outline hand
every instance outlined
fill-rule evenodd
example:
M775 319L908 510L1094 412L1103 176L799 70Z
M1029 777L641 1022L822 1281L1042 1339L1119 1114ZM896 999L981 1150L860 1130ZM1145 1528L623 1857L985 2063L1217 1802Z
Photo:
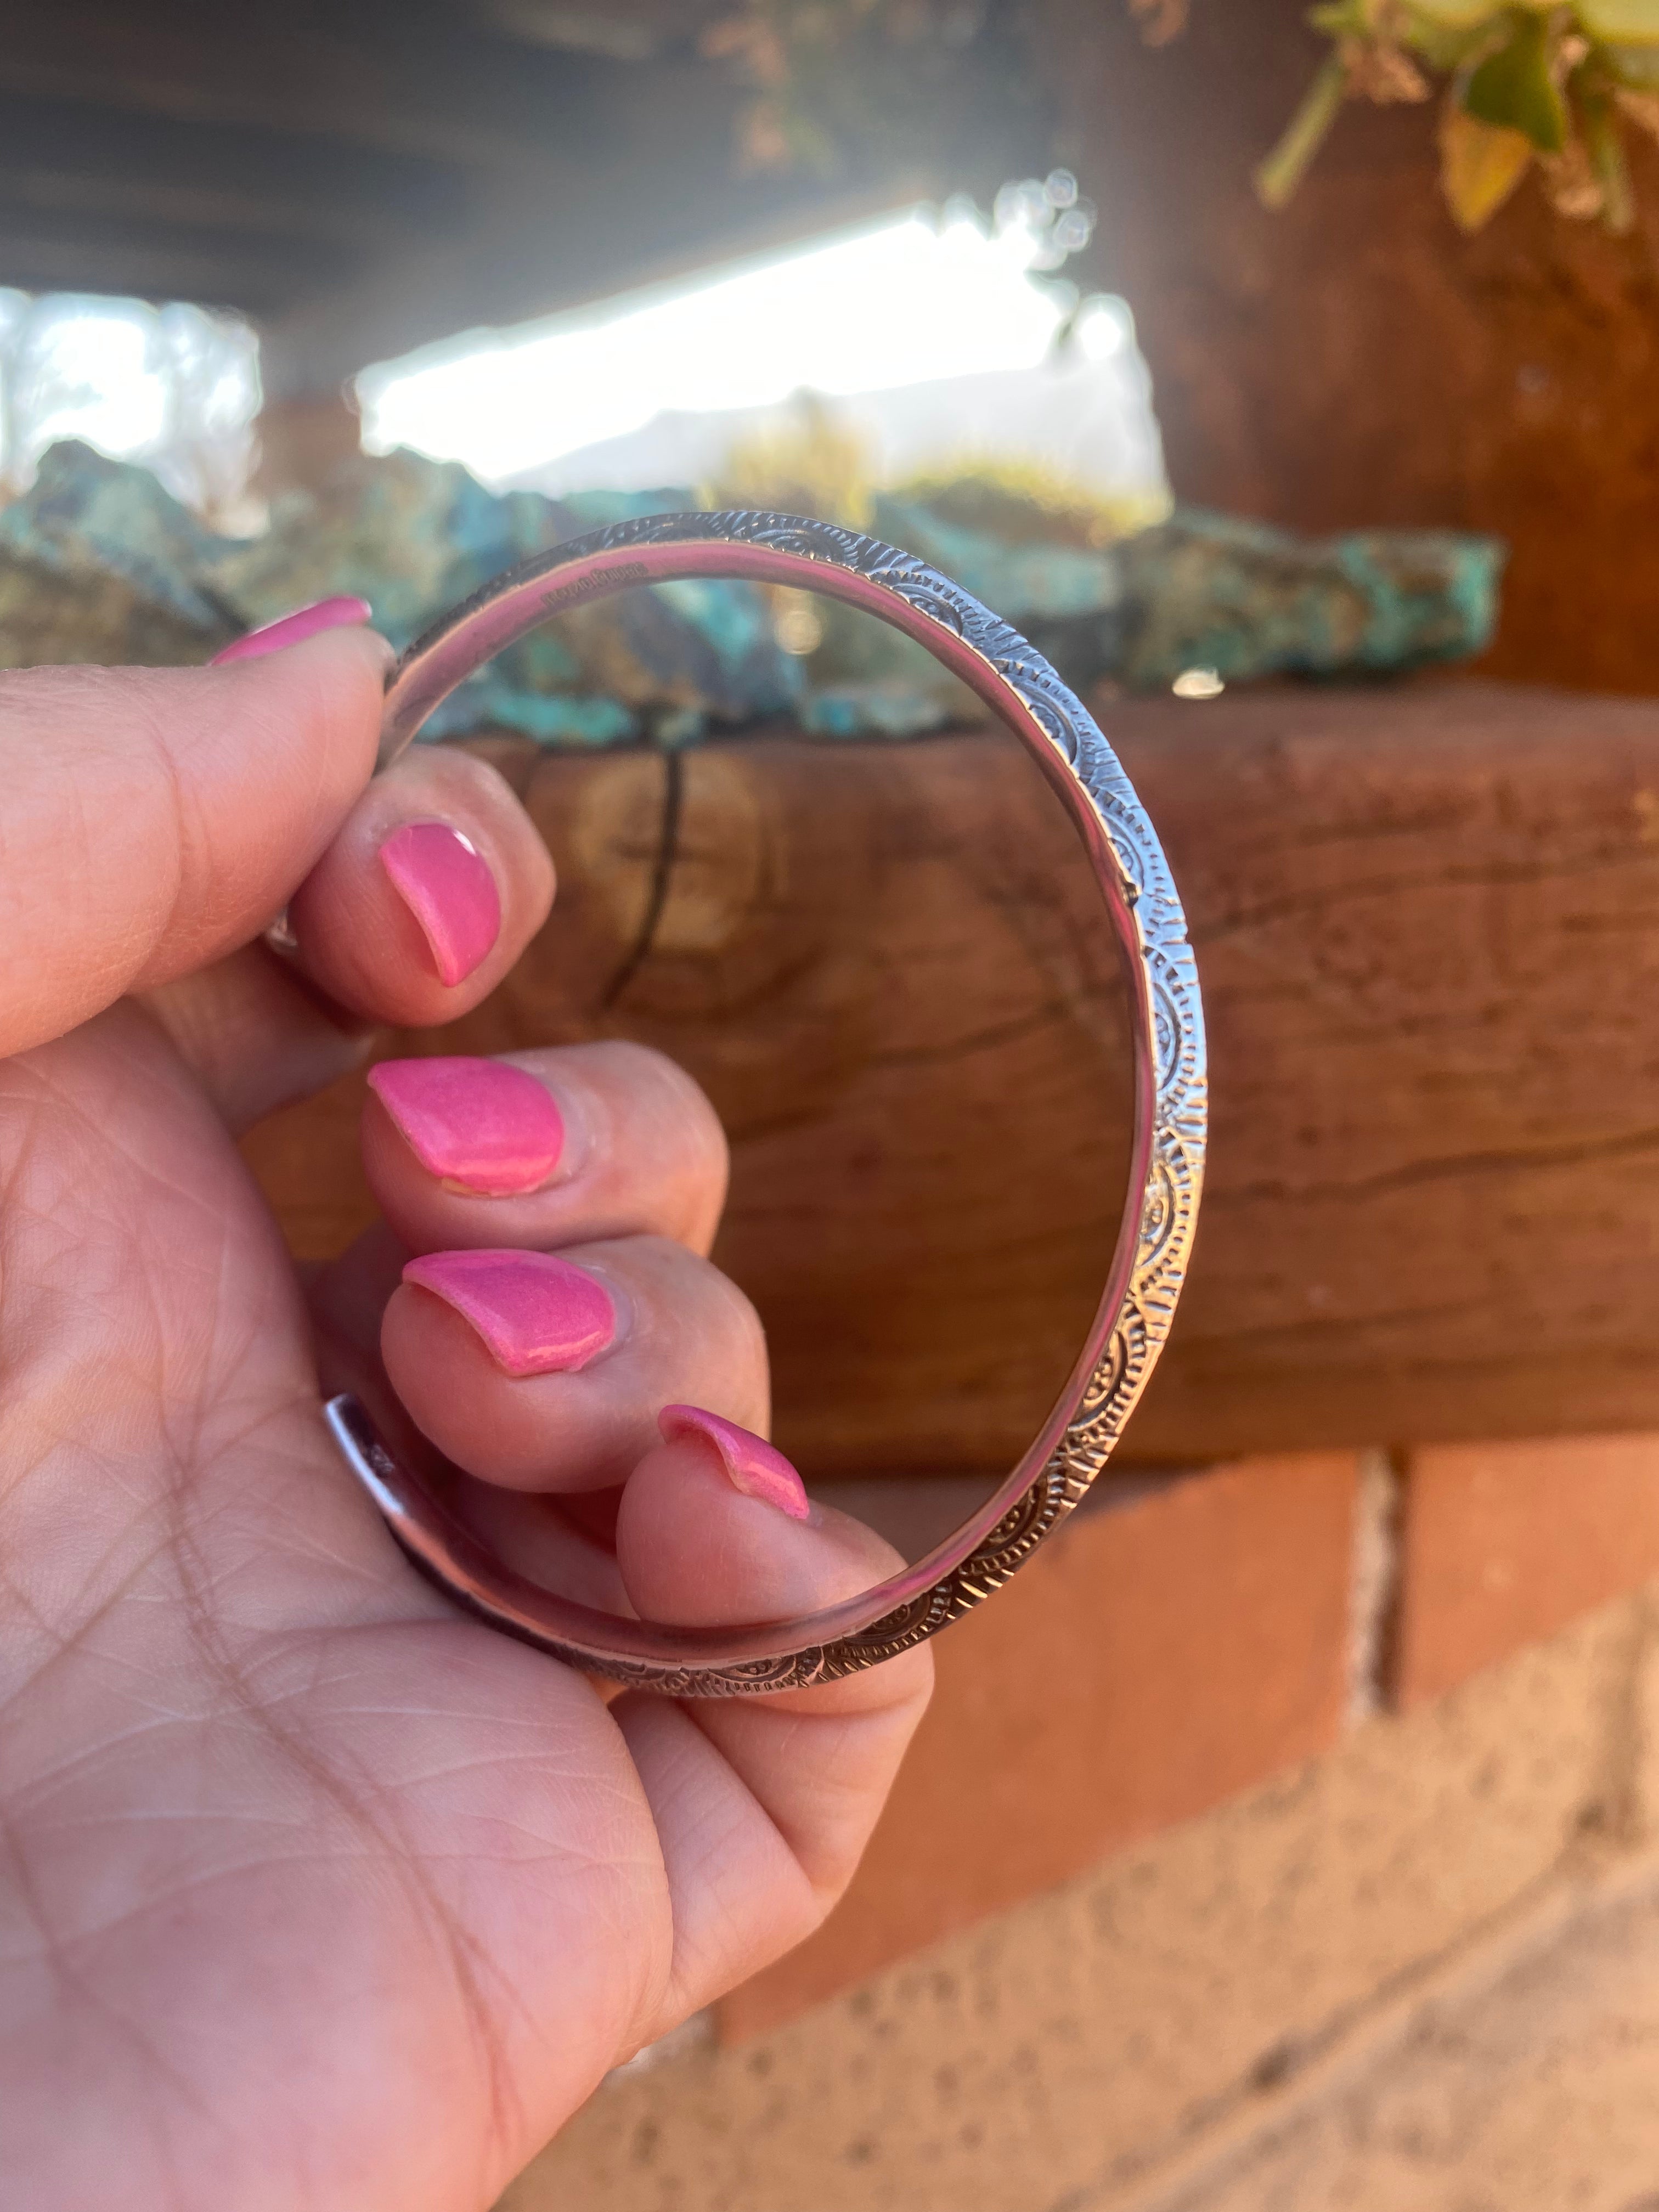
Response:
M847 1881L928 1691L926 1650L830 1687L767 1700L689 1704L602 1693L587 1679L459 1615L411 1572L338 1461L319 1413L319 1373L397 1389L413 1423L458 1463L461 1510L623 1607L688 1624L807 1609L869 1584L893 1557L857 1526L805 1503L787 1466L697 1422L665 1444L654 1416L678 1399L760 1431L768 1418L763 1343L751 1310L704 1258L724 1193L724 1147L710 1109L668 1062L622 1045L520 1055L515 1065L392 1063L366 1111L364 1157L389 1223L317 1281L312 1310L233 1139L239 1128L328 1080L364 1050L362 1024L444 1022L484 996L543 921L553 891L548 856L501 779L465 755L422 749L370 784L385 650L368 632L336 631L260 659L203 672L35 671L0 679L0 2166L7 2202L37 2211L460 2212L485 2206L614 2063L811 1930ZM256 939L289 897L301 954L285 966ZM505 1252L483 1277L453 1254Z

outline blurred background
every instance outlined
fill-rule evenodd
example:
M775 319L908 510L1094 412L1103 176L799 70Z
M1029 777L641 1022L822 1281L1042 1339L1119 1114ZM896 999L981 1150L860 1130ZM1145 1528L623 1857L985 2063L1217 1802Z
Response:
M398 645L500 568L609 520L694 505L771 505L871 531L939 564L1029 635L1099 716L1164 836L1189 915L1211 1026L1214 1148L1199 1248L1170 1351L1097 1496L1008 1589L939 1641L940 1692L851 1894L817 1938L611 2079L507 2197L512 2212L1222 2212L1650 2211L1659 2195L1659 0L298 0L278 18L186 0L64 0L14 9L0 46L0 661L199 662L240 631L330 592L362 592ZM442 1052L627 1035L671 1051L709 1089L733 1140L733 1199L718 1253L767 1321L781 1439L811 1480L920 1553L1020 1455L1067 1371L1098 1294L1122 1196L1127 1104L1121 982L1070 832L1029 761L904 641L805 593L700 583L581 609L473 679L424 734L483 751L520 791L558 860L560 906L512 979L467 1023L384 1048ZM299 1255L336 1251L365 1221L354 1080L254 1132L246 1150Z
M813 239L500 330L469 330L362 370L318 407L359 413L370 453L403 449L463 464L491 489L645 490L666 483L714 485L757 438L783 436L810 398L884 482L1005 450L1145 520L1168 505L1146 378L1123 301L1080 289L1060 271L1091 237L1095 216L1067 171L1003 186L987 211L965 196L898 209ZM188 304L9 290L3 295L4 471L9 491L27 490L47 448L64 439L82 438L112 458L143 462L185 503L230 533L251 534L268 523L258 430L266 383L258 325L240 314Z

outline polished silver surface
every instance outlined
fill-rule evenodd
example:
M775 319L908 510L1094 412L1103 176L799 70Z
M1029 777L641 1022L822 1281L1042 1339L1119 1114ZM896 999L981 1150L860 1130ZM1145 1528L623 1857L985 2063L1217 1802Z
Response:
M743 577L823 592L861 608L916 639L971 688L1029 750L1064 801L1091 859L1129 981L1135 1061L1135 1121L1127 1203L1099 1310L1066 1387L1040 1436L993 1497L927 1557L856 1598L805 1619L692 1631L601 1614L526 1583L481 1547L416 1475L398 1462L355 1400L336 1398L326 1410L339 1449L415 1564L473 1614L587 1671L679 1695L730 1695L797 1686L842 1675L886 1659L960 1617L1006 1580L1086 1493L1121 1434L1170 1329L1191 1247L1200 1194L1206 1121L1205 1045L1197 976L1176 893L1155 833L1099 727L1042 657L1008 625L915 556L836 526L783 514L744 512L659 515L616 526L569 543L503 575L434 626L406 653L388 682L380 765L395 759L440 702L495 653L562 609L626 588L683 576Z

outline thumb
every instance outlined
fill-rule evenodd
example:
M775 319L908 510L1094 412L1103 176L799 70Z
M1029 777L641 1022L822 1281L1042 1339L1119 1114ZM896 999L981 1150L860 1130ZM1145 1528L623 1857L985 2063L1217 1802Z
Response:
M37 668L0 674L0 1057L68 1031L129 991L173 980L250 939L274 917L321 854L373 772L389 647L372 632L334 630L265 657L202 669Z

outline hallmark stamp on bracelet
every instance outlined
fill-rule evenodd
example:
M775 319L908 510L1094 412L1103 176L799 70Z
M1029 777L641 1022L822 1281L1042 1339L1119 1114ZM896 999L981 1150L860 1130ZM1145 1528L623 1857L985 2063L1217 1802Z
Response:
M648 581L652 572L645 562L634 562L611 567L568 584L543 595L541 604L550 613L612 592L620 586Z

